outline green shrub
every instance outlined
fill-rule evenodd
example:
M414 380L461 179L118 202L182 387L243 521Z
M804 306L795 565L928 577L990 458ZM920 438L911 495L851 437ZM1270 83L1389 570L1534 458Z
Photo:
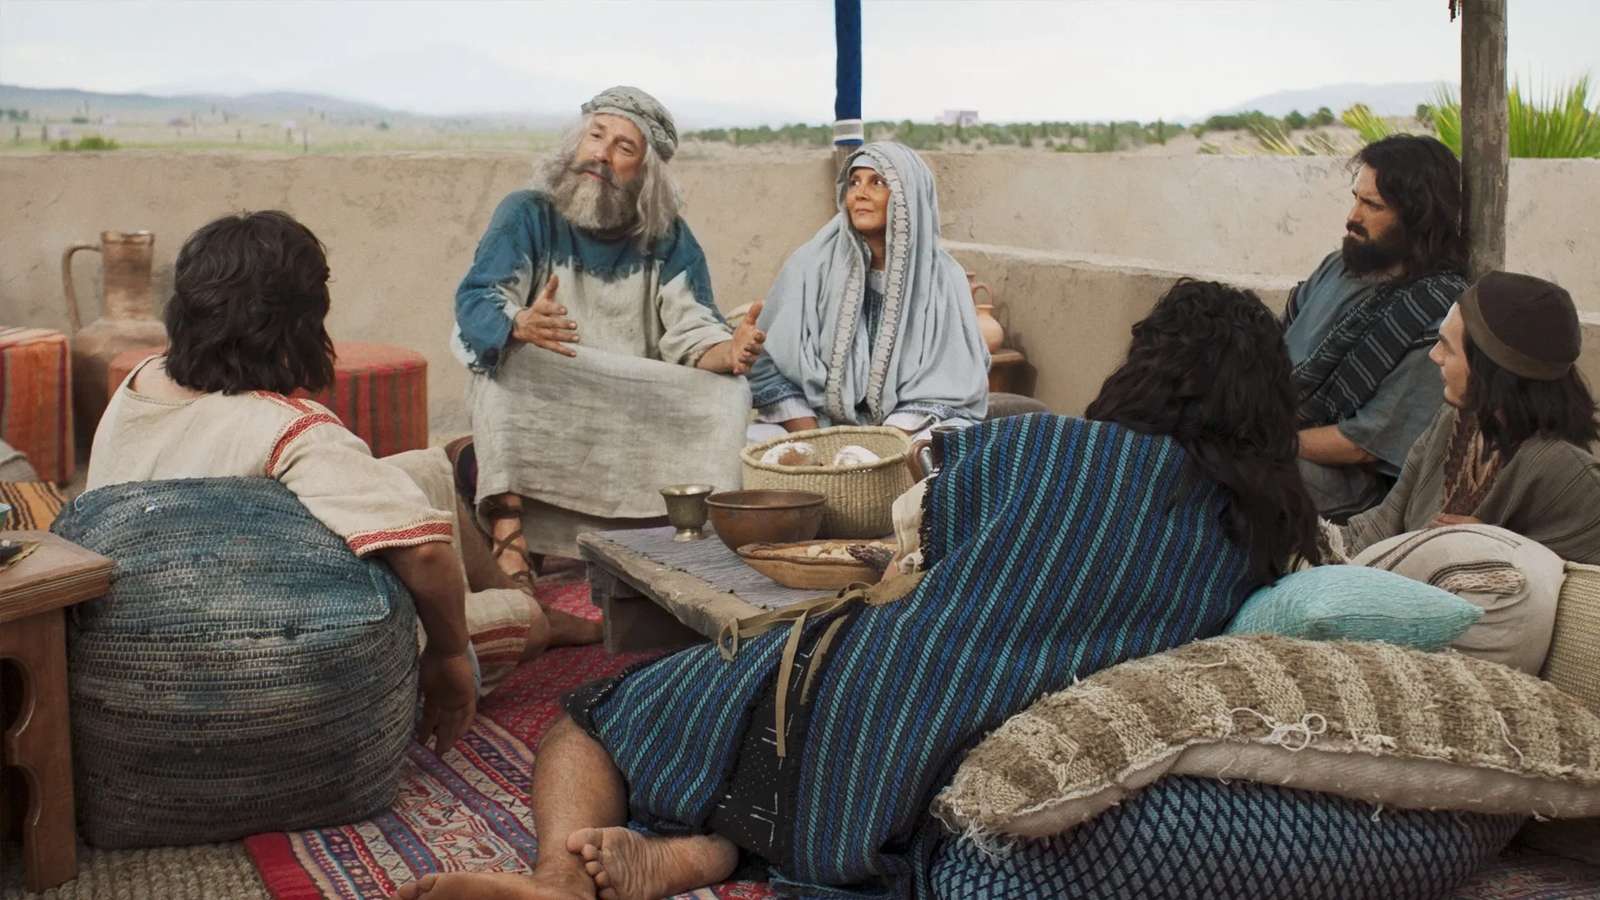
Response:
M114 140L103 138L99 136L88 136L78 140L75 144L67 139L62 139L52 144L52 150L73 152L78 151L106 151L115 150L120 147Z
M1515 81L1508 90L1508 148L1510 158L1600 158L1600 103L1591 106L1589 99L1589 77L1584 75L1571 84L1553 89L1536 99L1525 99ZM1459 156L1462 148L1461 106L1459 100L1442 88L1435 105L1434 128L1439 138Z
M1355 130L1363 144L1371 143L1396 133L1395 129L1385 120L1376 114L1365 104L1358 103L1341 113L1341 119L1345 125Z

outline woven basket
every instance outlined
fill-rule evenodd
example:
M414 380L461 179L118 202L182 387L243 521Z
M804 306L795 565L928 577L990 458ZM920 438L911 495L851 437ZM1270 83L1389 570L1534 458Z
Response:
M358 559L281 484L266 478L226 478L125 483L90 491L70 503L52 530L117 562L117 576L109 596L74 608L68 631L71 726L80 834L91 844L107 848L195 844L358 821L388 807L394 798L413 724L417 690L416 621L412 599L385 564Z
M1583 702L1600 715L1600 567L1568 562L1557 608L1552 642L1542 675L1550 682ZM1521 835L1522 842L1545 852L1600 865L1600 818L1530 822Z
M903 431L890 427L841 426L793 433L743 449L744 489L771 489L813 491L826 497L825 515L819 538L877 538L893 533L892 506L896 498L914 483L906 463L912 442ZM852 444L864 447L882 457L878 463L858 467L794 466L761 463L760 458L771 446L792 441L805 441L816 447L819 457L830 460L841 448Z

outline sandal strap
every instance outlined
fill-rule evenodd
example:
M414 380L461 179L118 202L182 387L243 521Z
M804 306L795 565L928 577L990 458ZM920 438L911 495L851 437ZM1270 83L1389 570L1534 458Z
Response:
M518 583L518 589L522 590L530 596L534 596L535 581L535 577L531 570L519 570L512 573L508 573L508 577L514 582Z
M523 533L519 530L502 538L494 540L491 549L491 557L497 560L506 550L514 550L525 558L529 552L514 546L517 541L523 539Z

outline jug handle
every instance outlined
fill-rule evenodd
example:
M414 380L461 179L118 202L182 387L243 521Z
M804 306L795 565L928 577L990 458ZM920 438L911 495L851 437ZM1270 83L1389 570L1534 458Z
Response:
M81 329L82 325L73 281L71 265L72 256L78 251L85 250L100 252L101 248L96 244L80 243L69 246L64 252L62 258L62 277L69 322L73 333Z
M931 439L924 438L914 442L907 457L907 466L910 472L914 483L921 481L938 468L935 458Z
M971 293L975 304L978 303L978 295L980 291L987 293L988 297L987 304L994 305L994 293L992 288L986 283L978 282L971 285Z

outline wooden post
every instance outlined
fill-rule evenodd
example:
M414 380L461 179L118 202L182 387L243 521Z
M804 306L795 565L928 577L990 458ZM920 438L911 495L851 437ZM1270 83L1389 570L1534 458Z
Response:
M1487 271L1504 268L1508 173L1508 115L1506 81L1506 0L1461 0L1462 27L1461 46L1462 112L1463 221L1468 239L1470 277L1474 280Z

